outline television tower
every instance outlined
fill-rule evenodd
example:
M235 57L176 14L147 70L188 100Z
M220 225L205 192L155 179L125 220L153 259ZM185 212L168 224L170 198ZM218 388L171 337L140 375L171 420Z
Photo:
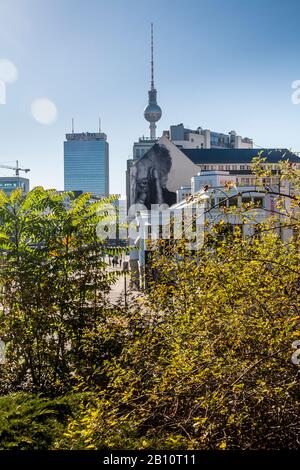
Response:
M156 122L161 118L162 114L161 108L157 103L157 91L154 86L154 70L153 47L153 23L151 23L151 86L148 92L148 104L144 111L144 116L147 121L150 122L150 140L156 140Z

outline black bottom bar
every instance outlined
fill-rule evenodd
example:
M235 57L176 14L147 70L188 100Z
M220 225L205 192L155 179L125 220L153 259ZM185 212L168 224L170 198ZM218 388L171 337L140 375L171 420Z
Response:
M230 465L236 467L243 465L265 465L269 469L269 465L282 466L285 468L289 465L295 465L300 463L300 453L297 451L125 451L106 451L4 451L0 452L0 468L4 468L3 464L15 465L20 468L27 464L41 468L46 465L54 470L65 467L65 469L80 466L83 470L114 467L129 468L148 468L160 466L186 467L190 466L204 469L209 468L213 465Z

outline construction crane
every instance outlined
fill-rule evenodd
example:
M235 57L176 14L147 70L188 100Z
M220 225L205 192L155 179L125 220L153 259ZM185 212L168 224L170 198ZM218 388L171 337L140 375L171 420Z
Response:
M19 172L21 171L25 171L23 172L27 173L31 170L27 168L25 169L19 167L19 163L17 159L16 161L16 166L11 166L0 164L0 168L10 169L15 171L15 176L19 177Z

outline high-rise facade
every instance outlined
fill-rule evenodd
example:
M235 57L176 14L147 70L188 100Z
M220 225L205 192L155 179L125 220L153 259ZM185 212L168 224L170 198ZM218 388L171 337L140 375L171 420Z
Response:
M89 192L96 195L107 196L109 192L109 147L106 134L102 133L85 133L76 133L66 134L66 140L64 143L64 191L76 191Z

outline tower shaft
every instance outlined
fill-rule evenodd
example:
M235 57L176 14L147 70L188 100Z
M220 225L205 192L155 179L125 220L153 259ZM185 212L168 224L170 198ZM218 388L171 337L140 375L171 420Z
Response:
M156 140L156 124L154 123L150 123L149 127L150 129L150 139L152 140Z

